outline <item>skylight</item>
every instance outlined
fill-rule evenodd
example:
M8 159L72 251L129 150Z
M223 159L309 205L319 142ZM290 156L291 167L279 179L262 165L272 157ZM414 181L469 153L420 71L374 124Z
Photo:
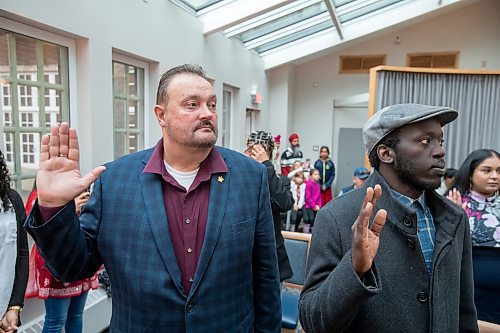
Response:
M256 51L263 59L268 69L350 41L409 20L467 0L170 0L177 3L180 1L191 10L204 24L205 37L221 31L226 37L240 41L247 49Z
M223 1L224 0L178 0L180 1L188 6L195 11L198 11L206 8L219 2Z

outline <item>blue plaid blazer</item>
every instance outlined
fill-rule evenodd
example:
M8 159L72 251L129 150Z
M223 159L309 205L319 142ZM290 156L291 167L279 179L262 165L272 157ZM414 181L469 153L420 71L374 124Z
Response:
M279 279L274 231L270 205L267 172L264 166L234 151L217 147L228 168L228 173L212 175L206 235L191 290L187 295L181 284L181 277L171 241L164 204L160 176L142 172L154 149L132 154L107 164L107 169L96 182L90 199L79 218L75 214L74 203L70 203L45 224L40 226L38 205L34 208L25 226L36 242L51 271L61 281L73 281L92 276L104 263L110 277L113 303L111 326L112 332L280 332L281 318ZM221 182L217 181L219 176L225 179Z

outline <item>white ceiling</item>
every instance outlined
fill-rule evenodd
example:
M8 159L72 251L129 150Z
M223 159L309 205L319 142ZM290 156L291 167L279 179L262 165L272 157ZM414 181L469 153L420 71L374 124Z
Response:
M376 34L385 33L393 29L400 28L436 15L440 15L462 6L470 4L477 0L169 0L180 5L203 22L203 32L205 36L222 32L226 37L238 40L248 49L258 53L264 62L266 70L289 63L299 63L322 54L332 52L348 44Z

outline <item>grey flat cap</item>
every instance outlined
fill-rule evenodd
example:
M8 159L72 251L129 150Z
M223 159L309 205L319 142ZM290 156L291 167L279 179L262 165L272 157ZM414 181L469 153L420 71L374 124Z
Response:
M363 141L368 155L377 143L394 130L403 126L432 118L438 118L442 126L451 122L456 119L459 112L448 107L438 106L431 106L419 104L399 104L388 106L377 112L366 122L363 128Z

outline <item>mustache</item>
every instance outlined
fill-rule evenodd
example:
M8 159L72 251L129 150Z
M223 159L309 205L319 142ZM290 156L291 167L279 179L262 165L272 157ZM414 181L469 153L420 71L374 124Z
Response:
M209 120L206 120L202 121L196 125L194 130L196 131L197 130L207 126L210 127L211 130L215 132L215 128L214 124L210 121Z
M445 168L445 163L444 159L440 159L442 160L438 160L437 163L433 164L432 167L441 168Z

